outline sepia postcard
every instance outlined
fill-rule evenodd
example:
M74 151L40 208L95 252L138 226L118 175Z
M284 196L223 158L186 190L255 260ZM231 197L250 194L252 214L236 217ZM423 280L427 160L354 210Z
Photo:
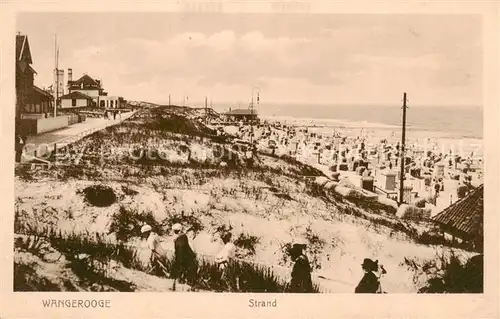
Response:
M482 2L395 3L288 1L257 2L62 2L50 3L2 3L1 60L2 220L2 245L0 318L96 317L195 318L363 318L367 317L498 318L498 142L499 4Z

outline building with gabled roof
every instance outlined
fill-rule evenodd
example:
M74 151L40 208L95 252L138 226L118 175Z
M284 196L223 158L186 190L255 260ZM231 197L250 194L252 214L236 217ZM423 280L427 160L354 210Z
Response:
M78 92L91 98L91 102L89 107L98 107L106 109L118 109L125 105L125 100L120 96L108 96L108 93L104 91L101 80L95 79L90 76L85 74L76 81L72 81L72 69L68 69L68 83L67 85L69 94ZM76 105L82 105L85 103L81 96L76 101L72 98L71 105L73 108L76 102ZM66 107L70 107L69 102L65 102Z
M22 115L27 113L44 114L51 112L53 109L53 99L51 94L46 91L39 88L34 85L34 76L36 72L32 66L33 62L29 43L27 35L16 34L16 121L22 118Z
M24 61L28 64L33 64L32 60L30 48L28 40L27 35L23 35L19 34L16 37L16 61Z
M440 227L442 231L451 235L454 239L457 238L465 242L469 242L476 250L482 251L483 245L483 237L484 193L484 185L481 185L473 190L465 197L454 203L432 218Z
M89 96L77 91L76 91L69 93L60 97L61 103L61 108L64 109L68 109L83 108L90 107L92 103L92 97Z
M67 84L69 93L79 92L87 96L91 97L92 101L91 106L97 107L99 104L99 97L108 94L104 92L102 86L101 81L93 78L86 74L85 74L76 81L72 81L72 73L69 68L68 73L68 82Z

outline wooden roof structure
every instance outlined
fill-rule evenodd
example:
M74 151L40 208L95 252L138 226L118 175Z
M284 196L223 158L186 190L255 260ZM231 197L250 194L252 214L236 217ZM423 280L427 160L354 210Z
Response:
M480 236L482 238L483 234L484 196L484 183L470 192L467 196L456 202L451 205L435 216L433 218L434 221L443 226L443 228L451 231L465 239L471 239Z
M92 100L92 98L91 97L80 92L72 92L70 93L65 95L59 98L62 99L81 99Z
M20 35L16 35L16 61L20 61L24 60L26 63L31 64L33 63L32 60L30 48L28 40L27 35L22 35L18 34Z
M85 74L77 80L75 81L68 81L68 86L69 84L71 88L75 88L78 89L83 83L83 89L102 89L100 80L93 79L93 78L86 74Z

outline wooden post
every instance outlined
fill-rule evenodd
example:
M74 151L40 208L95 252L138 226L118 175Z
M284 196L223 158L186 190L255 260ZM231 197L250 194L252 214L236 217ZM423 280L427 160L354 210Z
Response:
M401 155L401 161L400 182L400 191L399 204L401 205L404 201L403 196L404 190L404 186L405 164L405 140L406 118L406 111L407 107L406 103L407 103L406 93L404 93L403 98L403 102L402 129L402 134L401 151L400 149Z
M253 116L252 118L253 112L253 96L254 92L252 90L252 95L250 107L250 121L251 129L250 138L251 144L253 147Z

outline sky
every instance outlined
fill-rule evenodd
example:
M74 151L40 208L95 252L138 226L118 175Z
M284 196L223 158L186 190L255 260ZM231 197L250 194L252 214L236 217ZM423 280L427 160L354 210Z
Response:
M231 14L131 13L20 13L17 20L17 32L28 35L33 59L33 67L38 73L34 83L41 87L47 87L53 83L54 55L54 36L57 32L59 48L59 68L65 69L72 68L74 81L85 73L94 78L101 79L105 90L111 95L120 95L126 99L168 104L169 93L173 104L181 104L184 96L188 97L188 103L202 103L206 96L215 103L248 103L253 92L260 91L261 103L334 104L400 104L404 91L413 105L431 106L454 105L482 107L482 36L481 17L470 15L419 15L275 14Z

